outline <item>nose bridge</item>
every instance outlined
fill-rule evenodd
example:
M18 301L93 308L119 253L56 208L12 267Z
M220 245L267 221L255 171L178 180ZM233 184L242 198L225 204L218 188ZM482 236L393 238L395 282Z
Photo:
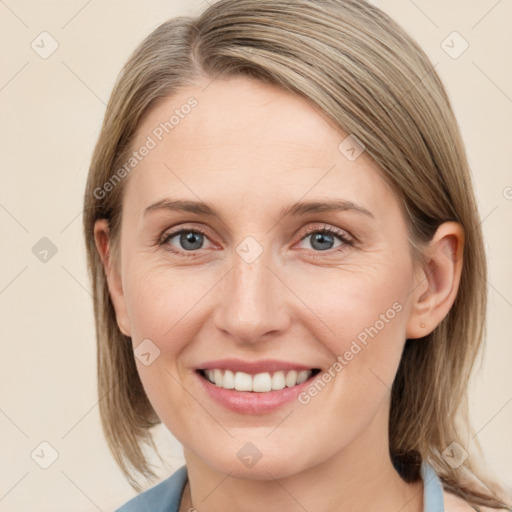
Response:
M279 300L280 289L278 281L271 270L273 258L268 247L263 248L263 243L257 241L254 237L248 236L234 249L232 263L232 270L227 277L223 293L218 305L217 327L228 333L238 341L247 343L256 342L265 334L285 329L288 320L283 300Z

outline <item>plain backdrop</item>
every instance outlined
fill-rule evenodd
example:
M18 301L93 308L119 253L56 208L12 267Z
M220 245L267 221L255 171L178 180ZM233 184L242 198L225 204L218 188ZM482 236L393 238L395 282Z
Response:
M113 461L101 433L96 394L96 355L92 303L86 271L81 205L89 162L115 78L131 52L143 38L169 17L197 14L207 5L204 0L154 0L150 1L76 0L41 2L33 0L1 0L0 5L0 34L3 54L0 75L1 142L0 221L1 246L0 287L1 370L0 377L0 508L3 512L34 511L43 512L113 510L135 494ZM472 420L490 466L497 476L512 483L512 371L512 343L509 320L512 316L512 144L511 0L434 0L380 0L376 3L406 28L427 52L446 86L458 118L469 155L488 254L489 327L484 362L471 387ZM159 476L164 479L183 463L180 444L162 426L155 434L167 466L158 465Z

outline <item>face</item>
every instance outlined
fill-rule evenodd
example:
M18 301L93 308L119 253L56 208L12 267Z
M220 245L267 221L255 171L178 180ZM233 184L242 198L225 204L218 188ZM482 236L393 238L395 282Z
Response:
M121 230L120 287L110 286L120 328L132 339L138 371L148 397L160 418L189 454L213 470L248 478L284 477L329 461L333 457L386 443L390 390L409 329L414 274L404 218L396 197L381 178L377 166L364 151L357 157L360 148L303 98L245 77L215 80L208 86L188 86L156 106L140 125L132 148L155 144L126 179ZM166 133L162 126L178 108L180 120ZM192 96L198 103L192 108L182 108Z

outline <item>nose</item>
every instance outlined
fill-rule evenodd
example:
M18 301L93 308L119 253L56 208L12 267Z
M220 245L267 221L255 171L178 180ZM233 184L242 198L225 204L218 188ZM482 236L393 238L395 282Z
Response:
M286 299L286 287L278 276L272 264L272 259L269 250L265 250L253 261L244 259L243 253L233 252L233 268L224 279L216 310L215 319L216 327L228 335L238 344L254 344L273 339L288 328L290 321L290 316Z

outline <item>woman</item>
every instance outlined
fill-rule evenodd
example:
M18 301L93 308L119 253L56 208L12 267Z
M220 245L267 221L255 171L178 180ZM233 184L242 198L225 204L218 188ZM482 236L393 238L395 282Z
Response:
M155 448L150 427L162 422L183 445L186 466L118 509L126 511L379 510L404 512L506 509L510 504L506 492L479 472L468 438L467 383L483 337L486 305L485 254L469 169L457 124L442 84L421 48L383 12L361 0L220 0L195 19L178 17L163 24L145 39L126 64L113 91L91 165L85 196L84 228L95 301L100 409L105 434L116 460L136 491L142 490L136 476L154 476L142 450L145 443Z

